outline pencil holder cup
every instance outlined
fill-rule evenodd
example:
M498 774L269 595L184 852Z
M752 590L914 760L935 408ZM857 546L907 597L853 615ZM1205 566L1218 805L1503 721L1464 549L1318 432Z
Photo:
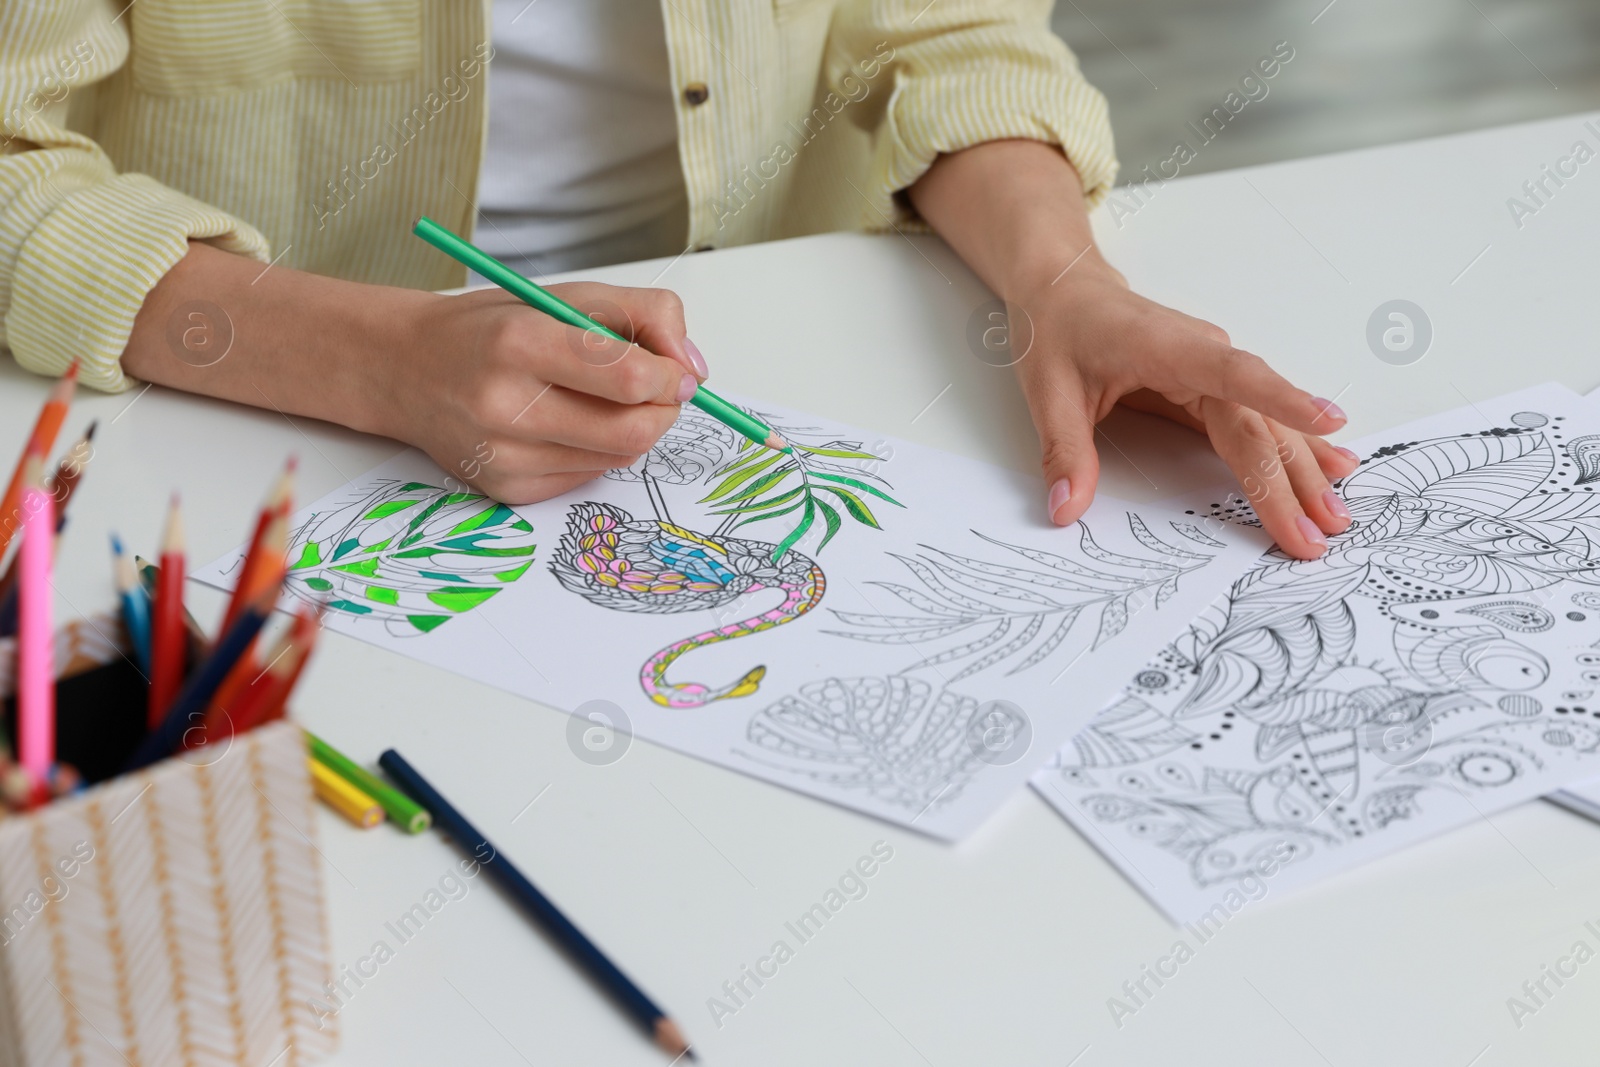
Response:
M0 817L0 1067L38 1067L82 1063L302 1067L329 1055L337 1045L336 1018L310 1009L332 974L304 734L294 723L280 720L192 754L170 758L132 774L112 777L26 813ZM143 708L141 677L121 653L121 625L110 617L73 622L57 635L58 735L64 743L81 726L113 728L115 718ZM13 647L0 641L0 698L10 695ZM96 759L92 746L81 746L83 761Z

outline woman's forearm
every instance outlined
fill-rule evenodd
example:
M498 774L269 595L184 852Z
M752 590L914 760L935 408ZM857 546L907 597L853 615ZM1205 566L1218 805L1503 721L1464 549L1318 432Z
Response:
M679 404L692 396L706 369L686 337L681 301L671 292L574 282L551 287L576 306L616 306L633 326L636 344L571 328L496 289L455 296L345 281L258 263L197 243L146 297L122 359L129 375L187 391L326 420L422 447L449 474L509 503L526 503L559 494L648 450L675 419Z
M1095 245L1077 173L1058 147L1034 141L1003 139L941 156L908 192L915 208L999 297L1018 302L1060 277L1064 270L1082 271L1105 266Z
M385 413L393 407L378 360L403 346L405 325L424 302L439 299L430 293L343 281L276 266L264 269L259 262L193 242L187 255L147 294L123 357L123 367L131 376L186 391L336 422L369 432L395 434Z

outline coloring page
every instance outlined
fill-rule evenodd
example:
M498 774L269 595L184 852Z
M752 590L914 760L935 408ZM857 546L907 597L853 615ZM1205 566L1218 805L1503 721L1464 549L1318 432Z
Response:
M647 457L558 499L513 509L477 496L417 451L407 451L299 513L293 520L284 606L318 604L332 629L576 714L572 743L601 761L613 728L936 836L955 838L977 826L1118 692L1125 679L1251 566L1269 544L1263 533L1206 516L1213 499L1135 507L1102 496L1082 523L1062 530L1047 523L1039 479L763 405L755 412L795 446L791 454L768 451L690 407ZM196 578L227 588L241 560L238 550L198 572Z
M1589 818L1600 822L1600 777L1593 777L1569 785L1549 795L1549 799ZM1595 389L1585 396L1591 410L1600 418L1600 389Z
M1273 551L1136 676L1120 696L1035 779L1035 787L1164 911L1179 921L1203 915L1247 879L1279 893L1600 772L1600 413L1560 386L1548 385L1420 421L1354 443L1363 464L1338 486L1356 521L1321 559L1300 563Z

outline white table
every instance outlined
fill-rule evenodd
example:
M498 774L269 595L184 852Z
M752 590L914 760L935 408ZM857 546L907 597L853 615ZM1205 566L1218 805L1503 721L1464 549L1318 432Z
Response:
M1174 928L1033 793L1023 792L965 844L952 848L639 741L613 766L588 766L568 751L567 716L330 633L295 702L301 719L362 759L393 744L420 765L688 1030L708 1064L1202 1064L1343 1065L1593 1064L1600 1055L1600 962L1591 962L1518 1030L1505 1001L1581 937L1583 920L1600 920L1600 825L1533 803L1295 896L1263 901L1235 920L1118 1029L1106 1001L1172 944ZM1585 392L1600 383L1594 314L1600 225L1600 162L1590 163L1518 231L1504 201L1578 140L1600 141L1575 118L1186 180L1163 187L1120 229L1101 217L1106 251L1143 293L1218 322L1315 394L1339 398L1360 434L1552 377ZM677 288L720 388L773 398L883 432L1033 470L1035 442L1010 375L973 359L964 340L967 316L989 296L936 239L839 234L597 271L603 280ZM347 1002L340 1064L661 1064L665 1061L482 880L440 912ZM83 397L63 438L97 414L102 431L63 552L59 612L86 612L112 603L103 531L113 525L143 552L157 544L165 493L183 489L194 559L205 562L244 539L255 504L286 451L300 454L302 499L319 495L388 456L396 446L331 427L153 389L139 397ZM325 812L320 824L335 960L351 965L456 861L443 840L352 830ZM1147 500L1224 473L1192 436L1129 417L1107 427L1104 489ZM879 839L895 849L861 901L852 902L718 1028L706 1002L787 933L784 929ZM1380 363L1363 340L1368 313L1395 296L1422 304L1437 329L1431 353L1408 368ZM8 364L0 371L0 454L14 455L45 387ZM221 598L195 590L205 612Z

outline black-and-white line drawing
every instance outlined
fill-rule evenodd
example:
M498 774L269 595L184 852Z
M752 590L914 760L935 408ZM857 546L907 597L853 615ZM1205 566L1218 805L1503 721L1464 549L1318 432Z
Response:
M914 677L891 675L883 677L829 678L802 685L797 693L775 702L750 719L746 735L752 749L735 751L751 760L837 788L860 792L915 813L953 801L975 773L986 765L969 732L983 705L975 698L946 690Z
M1568 446L1568 452L1578 471L1574 484L1587 485L1600 481L1600 435L1590 435L1574 439Z
M1600 533L1600 434L1566 440L1564 415L1521 410L1493 428L1378 447L1339 487L1355 519L1322 559L1300 562L1272 552L1132 681L1123 697L1062 753L1055 783L1086 815L1183 859L1192 887L1214 885L1223 868L1278 840L1300 857L1341 848L1428 816L1434 790L1481 796L1585 759L1600 773L1600 709L1575 698L1585 680L1565 651L1586 637L1600 600ZM1198 790L1177 788L1173 767L1202 783ZM1558 595L1580 611L1552 611Z
M854 640L928 648L955 638L959 642L926 655L905 670L914 671L957 663L961 667L946 678L950 684L1002 663L1011 663L1008 674L1018 674L1050 658L1081 622L1096 627L1091 649L1099 647L1125 629L1131 613L1150 603L1159 608L1177 589L1182 577L1211 563L1216 554L1202 550L1223 545L1188 522L1170 524L1180 536L1171 542L1158 538L1137 514L1127 512L1128 529L1150 555L1136 556L1104 550L1094 539L1087 524L1079 523L1077 557L1001 542L974 529L975 536L1037 566L1027 566L1013 558L984 559L924 545L926 552L917 556L893 555L920 582L920 589L890 581L869 582L910 606L912 616L831 610L848 629L825 631Z

